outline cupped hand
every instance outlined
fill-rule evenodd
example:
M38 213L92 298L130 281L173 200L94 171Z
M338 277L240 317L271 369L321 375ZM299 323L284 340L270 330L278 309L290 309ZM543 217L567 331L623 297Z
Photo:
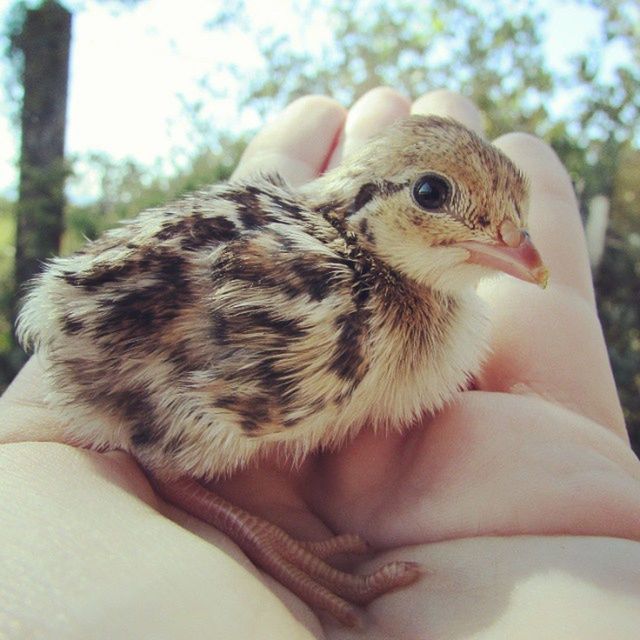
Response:
M216 484L217 491L304 539L318 539L330 532L358 532L377 549L357 570L368 571L391 559L417 560L426 570L419 583L380 598L368 607L365 632L344 630L323 615L319 618L288 591L253 567L235 546L214 529L157 500L135 462L124 453L91 453L61 444L57 413L47 406L40 364L34 357L0 401L3 527L0 531L0 627L9 637L120 638L571 638L634 638L640 623L640 544L640 466L629 447L596 313L581 224L568 176L551 150L538 139L514 133L495 141L531 178L532 196L530 225L533 238L551 272L551 286L545 291L502 276L482 287L493 321L492 353L473 390L462 392L445 411L402 433L380 434L365 431L340 452L318 454L293 471L274 461ZM410 112L448 114L480 132L481 116L470 102L448 92L433 92L412 104L393 91L382 87L367 94L347 113L331 99L312 96L293 103L250 144L236 174L276 170L294 185L304 183L338 162L378 130Z

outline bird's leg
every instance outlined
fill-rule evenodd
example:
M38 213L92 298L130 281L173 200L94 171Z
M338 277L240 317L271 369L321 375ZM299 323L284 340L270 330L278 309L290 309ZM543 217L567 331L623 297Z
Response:
M365 553L369 546L360 536L349 534L336 536L320 542L302 542L295 539L278 527L233 505L192 479L164 480L152 475L152 483L163 498L194 516L209 523L228 536L241 548L252 561L280 582L313 608L325 610L347 626L360 626L361 620L354 603L366 604L385 592L414 582L421 575L420 565L410 562L390 562L369 575L354 575L336 569L325 562L324 558L343 552Z
M344 534L331 537L325 540L317 541L300 541L299 545L319 558L326 558L343 553L351 553L360 554L370 551L370 547L366 541L357 534Z

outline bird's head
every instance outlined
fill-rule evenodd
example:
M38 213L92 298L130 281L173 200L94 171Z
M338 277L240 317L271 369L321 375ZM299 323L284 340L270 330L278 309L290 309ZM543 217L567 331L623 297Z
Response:
M434 288L453 290L475 285L481 277L502 271L523 280L546 286L547 271L527 232L528 186L525 177L504 154L474 133L455 121L438 117L413 116L395 124L354 154L344 164L321 179L329 192L347 195L347 204L343 207L344 222L364 246L395 269L419 282Z

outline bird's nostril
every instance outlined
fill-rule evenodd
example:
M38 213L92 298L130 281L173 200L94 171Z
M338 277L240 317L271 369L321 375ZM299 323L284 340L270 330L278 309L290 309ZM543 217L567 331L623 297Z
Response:
M505 244L510 247L515 248L521 245L526 239L526 234L521 230L510 220L505 220L500 224L499 231L500 237Z

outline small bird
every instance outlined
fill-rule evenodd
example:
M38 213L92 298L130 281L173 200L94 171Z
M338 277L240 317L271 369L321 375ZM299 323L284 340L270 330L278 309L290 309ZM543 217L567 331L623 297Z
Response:
M29 292L17 324L23 345L45 353L52 390L50 400L66 419L68 442L99 449L121 449L131 452L148 473L159 494L228 534L260 566L314 607L326 610L347 626L358 624L356 606L420 577L419 565L393 561L367 577L337 571L324 560L335 553L365 551L366 542L349 532L321 542L296 541L274 525L245 512L204 487L203 482L232 473L264 455L286 456L294 466L313 451L337 448L364 427L400 429L424 413L440 410L477 373L487 353L488 322L475 288L480 279L500 271L545 287L548 273L527 232L528 188L526 178L503 153L457 122L439 117L411 116L391 126L339 166L304 186L294 188L272 173L211 187L164 207L147 210L68 257L53 259Z

